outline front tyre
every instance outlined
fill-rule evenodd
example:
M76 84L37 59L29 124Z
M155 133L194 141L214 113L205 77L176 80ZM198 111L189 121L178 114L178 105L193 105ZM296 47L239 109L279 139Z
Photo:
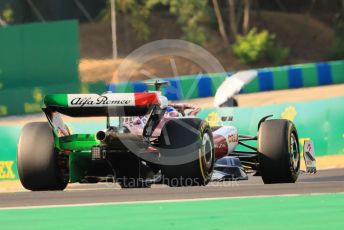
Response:
M264 184L281 183L295 183L298 177L300 169L300 151L297 131L293 123L289 120L278 119L274 120L268 120L263 122L259 128L258 139L258 157L260 165L260 171Z
M183 186L199 186L209 184L213 170L215 159L214 144L211 129L206 121L196 118L183 118L181 119L173 119L168 121L163 128L159 141L161 143L160 150L161 156L163 160L161 167L162 176L165 183L172 187Z
M17 155L18 174L23 187L29 190L33 191L56 190L64 190L68 183L68 177L64 176L63 171L61 168L61 162L56 151L55 152L53 132L50 126L47 122L33 122L25 125L22 130L18 144Z

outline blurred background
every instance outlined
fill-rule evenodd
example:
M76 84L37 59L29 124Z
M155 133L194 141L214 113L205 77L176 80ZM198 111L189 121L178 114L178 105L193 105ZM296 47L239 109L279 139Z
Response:
M111 0L0 0L0 22L2 27L32 23L47 23L57 21L74 19L79 22L80 54L79 70L81 81L86 82L94 82L100 80L110 81L115 68L125 56L135 49L148 42L159 39L176 38L193 42L205 48L217 58L227 71L264 67L341 59L344 55L344 0L338 0L192 0L188 1L178 0L116 0L116 16L117 46L118 58L115 64L111 61L112 57L111 8ZM157 60L149 63L149 70L158 76L172 76L171 69L167 60ZM180 75L197 73L198 69L191 64L176 60Z

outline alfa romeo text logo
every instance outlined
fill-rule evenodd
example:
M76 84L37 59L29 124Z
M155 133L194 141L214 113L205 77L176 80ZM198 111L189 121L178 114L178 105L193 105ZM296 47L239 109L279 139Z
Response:
M110 99L106 96L101 96L95 99L94 99L91 97L77 97L71 100L70 103L72 105L83 107L87 105L105 105L103 106L112 105L129 105L131 102L131 100L112 100Z

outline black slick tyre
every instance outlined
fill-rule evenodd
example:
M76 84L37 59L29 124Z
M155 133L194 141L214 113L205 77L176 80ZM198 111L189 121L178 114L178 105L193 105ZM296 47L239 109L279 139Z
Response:
M297 130L292 122L288 120L277 119L275 120L268 120L263 122L259 128L258 139L258 156L260 167L260 173L265 184L282 183L295 183L298 177L300 169L300 154Z
M162 161L161 170L164 183L172 187L183 186L199 186L208 184L211 178L214 166L215 156L213 139L211 129L206 121L196 118L183 118L179 119L172 119L165 123L159 139Z
M50 126L47 122L33 122L25 125L22 130L18 144L17 151L17 162L19 178L23 186L27 189L33 191L56 190L64 190L68 183L68 179L63 176L59 163L59 158L54 146L54 139L52 130Z

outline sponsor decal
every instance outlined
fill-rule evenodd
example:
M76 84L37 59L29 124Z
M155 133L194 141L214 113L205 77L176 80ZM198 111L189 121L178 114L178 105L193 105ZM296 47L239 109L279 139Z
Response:
M281 114L281 118L286 119L291 121L295 121L294 120L297 114L297 112L294 106L290 106L286 108L285 109Z
M228 138L229 142L238 142L238 134L236 133L232 133L230 134L229 134Z
M314 149L314 145L313 141L305 141L304 144L304 158L306 166L307 172L311 173L315 173L316 171L316 162Z
M223 141L219 143L216 143L215 146L216 149L222 149L220 150L226 149L226 151L223 152L227 152L227 147L228 148L227 143L224 138Z
M74 107L78 107L99 106L112 106L110 105L126 106L135 105L134 95L115 94L111 95L95 95L89 94L91 95L68 95L68 100L69 106Z
M214 145L216 156L217 158L222 157L226 155L227 155L228 151L228 145L226 139L222 135L214 134Z
M13 172L13 167L14 161L0 161L0 179L14 179L15 177L14 170Z
M219 126L221 123L221 118L218 113L214 112L210 112L212 113L209 113L205 119L207 122L208 120L209 125L212 126Z
M311 152L312 150L312 145L309 143L308 142L306 148L305 146L306 152Z
M300 152L302 155L303 156L304 149L303 151L304 148L304 145L305 141L309 141L312 140L308 137L304 137L306 138L299 138L300 151L302 152Z

